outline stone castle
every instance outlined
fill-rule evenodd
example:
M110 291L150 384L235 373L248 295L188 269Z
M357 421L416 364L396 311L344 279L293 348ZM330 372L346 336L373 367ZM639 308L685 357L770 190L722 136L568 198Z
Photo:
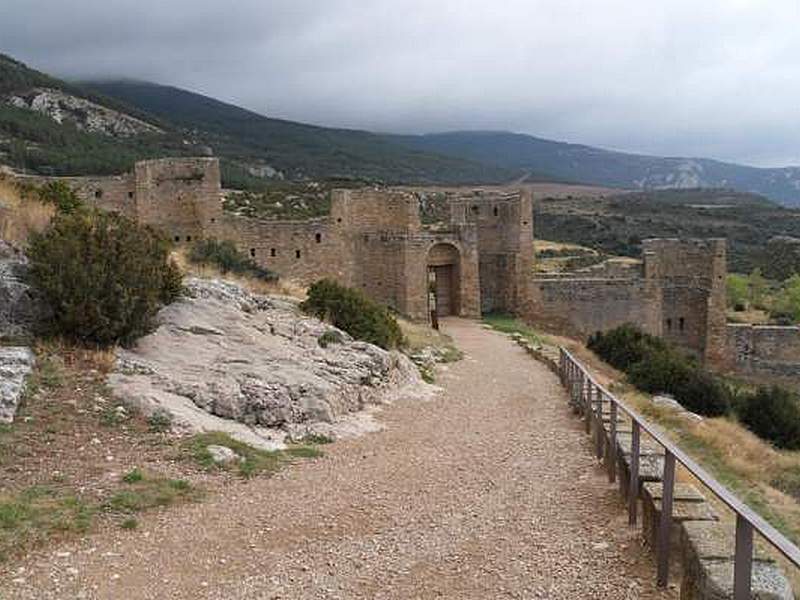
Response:
M219 163L216 158L172 158L139 162L128 175L94 178L72 178L68 180L86 202L160 228L179 245L206 237L234 240L240 250L259 264L304 286L326 276L357 289L415 320L429 320L432 311L441 316L452 315L474 318L486 312L506 312L553 329L583 336L631 321L653 334L667 338L714 366L755 374L800 376L800 334L796 328L773 328L731 325L726 322L726 241L721 239L695 240L660 239L644 240L642 262L622 270L608 264L577 272L547 276L534 273L534 232L532 199L529 192L474 191L448 194L449 222L435 226L422 226L417 195L404 190L371 188L332 191L330 216L303 221L276 221L224 213Z

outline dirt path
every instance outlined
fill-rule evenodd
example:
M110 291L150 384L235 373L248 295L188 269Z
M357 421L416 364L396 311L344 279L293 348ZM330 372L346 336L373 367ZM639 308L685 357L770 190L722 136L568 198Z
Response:
M379 415L388 431L328 446L324 459L296 464L273 477L240 484L199 504L143 516L138 531L114 531L36 554L0 578L0 598L250 599L463 598L672 598L676 593L655 591L652 560L640 546L638 534L626 527L622 502L592 458L586 436L568 410L556 378L505 337L464 321L449 321L445 326L468 356L439 376L444 392L430 403L396 403Z

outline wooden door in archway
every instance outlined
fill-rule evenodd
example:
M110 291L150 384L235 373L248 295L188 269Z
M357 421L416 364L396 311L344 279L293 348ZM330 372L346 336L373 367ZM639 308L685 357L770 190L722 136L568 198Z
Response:
M454 294L455 294L454 277L454 265L450 264L449 265L433 266L435 281L436 313L440 317L449 316L455 314L456 310Z

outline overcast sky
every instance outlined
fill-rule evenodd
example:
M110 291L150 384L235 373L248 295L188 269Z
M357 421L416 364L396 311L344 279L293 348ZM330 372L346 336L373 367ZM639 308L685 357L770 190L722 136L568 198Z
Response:
M766 166L800 163L800 0L306 0L0 0L0 49L46 72L70 78L121 77L144 79L194 90L271 116L328 125L398 132L428 132L461 129L500 129L636 152L710 157Z

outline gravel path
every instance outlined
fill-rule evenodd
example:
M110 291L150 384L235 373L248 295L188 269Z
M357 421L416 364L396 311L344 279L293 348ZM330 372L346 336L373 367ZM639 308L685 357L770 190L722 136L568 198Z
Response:
M0 598L251 599L571 598L674 598L677 592L655 590L653 561L640 545L638 532L627 528L622 502L592 457L580 424L569 412L556 378L505 337L467 321L446 321L446 328L468 356L439 375L443 393L429 403L400 402L379 414L388 430L328 446L324 459L299 463L271 478L239 483L202 503L143 516L138 531L112 531L34 555L0 579Z

